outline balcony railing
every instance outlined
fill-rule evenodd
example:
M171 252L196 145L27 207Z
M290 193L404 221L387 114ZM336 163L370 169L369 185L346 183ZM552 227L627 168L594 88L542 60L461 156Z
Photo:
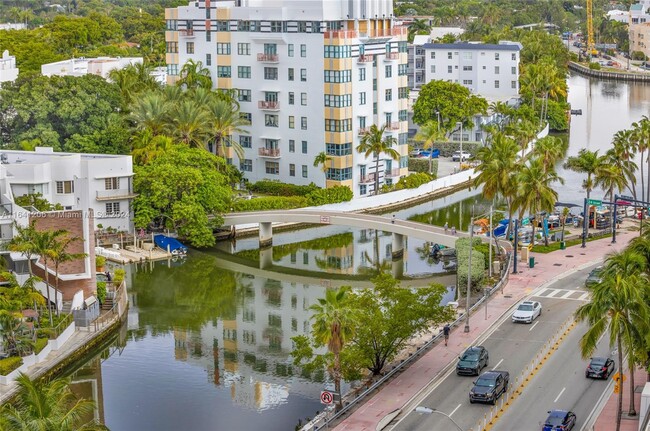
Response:
M127 199L134 198L138 195L127 189L115 189L113 190L106 190L96 191L96 199L100 201L102 200L106 200Z
M259 148L258 151L259 156L264 157L280 158L280 149L278 148Z
M358 62L361 63L372 63L374 60L374 55L371 55L367 54L365 55L360 55L358 59Z
M366 184L375 182L375 173L370 173L372 174L362 175L359 177L359 181L360 183L364 183Z
M387 132L388 131L399 131L400 129L400 122L391 122L385 124Z
M391 177L391 178L400 176L400 169L396 168L398 169L386 170L385 173L385 177Z
M270 63L275 63L279 62L279 56L276 54L257 54L257 60L261 62Z
M187 37L194 37L194 34L193 29L181 29L183 30L179 30L179 32L180 36Z
M268 110L274 110L272 111L279 110L280 107L279 102L279 101L258 101L258 107L259 109Z
M388 52L385 57L385 61L389 61L398 60L399 58L399 53L397 52Z
M324 35L326 39L333 38L357 38L358 36L358 32L353 30L332 30L324 32Z
M368 127L358 128L358 135L361 136L369 132L370 130L370 128Z

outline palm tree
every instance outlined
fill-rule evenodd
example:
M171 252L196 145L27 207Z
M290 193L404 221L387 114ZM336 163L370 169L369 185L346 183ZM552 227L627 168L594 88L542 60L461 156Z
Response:
M605 155L606 160L605 164L598 175L595 180L595 184L599 186L604 190L606 195L609 195L609 200L613 203L615 189L620 193L625 189L627 182L626 178L622 170L617 164L616 156L612 148Z
M553 168L558 161L564 158L568 149L568 142L557 137L547 136L536 141L532 152L533 156L541 158L545 169Z
M195 62L190 59L183 66L180 72L180 79L177 81L176 85L182 88L188 89L201 88L212 89L212 78L209 69L203 67L202 61Z
M154 136L164 134L166 125L168 121L170 110L172 106L171 102L166 98L166 93L161 94L158 92L149 92L141 97L137 98L131 106L131 111L129 117L131 121L135 124L135 129L140 131L145 130L150 130Z
M535 220L532 224L532 236L534 245L535 231L539 213L543 211L552 211L557 201L557 193L552 187L553 183L560 182L562 185L564 182L562 178L558 176L553 167L547 168L544 163L544 160L540 157L534 157L523 167L517 176L517 182L519 186L517 201L520 202L519 208L523 209L527 209L535 216ZM548 238L545 234L545 242L548 246Z
M174 143L172 138L162 135L155 136L148 128L134 135L132 139L133 147L132 154L134 162L139 165L144 165L149 163L157 157L172 149Z
M505 126L509 121L513 115L514 109L504 102L498 101L490 103L489 108L489 112L498 117L497 122L498 127L500 131L504 131Z
M592 300L578 308L576 312L576 318L580 321L587 321L590 327L580 340L581 353L584 359L592 355L597 346L598 341L605 332L609 329L609 340L610 348L616 347L618 351L618 361L622 371L623 357L623 350L626 344L632 340L641 338L648 329L648 307L644 300L643 290L647 290L647 280L642 272L645 264L643 257L630 249L611 255L608 259L604 269L601 282L592 287ZM623 387L618 396L616 431L620 430L623 398L622 400ZM634 394L632 385L631 393L633 402Z
M591 192L596 184L595 179L596 177L600 178L603 174L602 172L605 166L606 161L604 156L599 156L597 151L590 151L584 148L579 151L578 156L573 156L568 158L563 168L582 173L586 173L587 177L583 182L583 187L586 191L586 197L589 201ZM587 230L589 226L589 214L584 214L585 219L584 222L587 223Z
M446 137L445 133L440 129L440 125L437 121L429 120L423 125L421 127L416 137L417 140L421 140L424 144L424 148L428 148L430 152L429 157L429 173L432 174L432 161L433 147L436 141L442 140Z
M431 26L427 24L424 20L420 19L415 19L408 27L408 42L412 43L415 35L422 34L428 34L431 30Z
M328 289L324 298L319 298L318 303L311 306L310 308L314 313L311 318L313 322L312 329L312 336L318 345L326 345L329 351L334 357L333 364L330 370L335 384L335 391L340 393L341 373L340 354L345 345L351 340L354 334L355 316L355 311L351 308L349 300L350 287L344 286L337 290ZM339 401L339 407L341 407L340 400Z
M636 146L635 133L631 130L622 130L615 134L612 141L613 147L608 151L607 158L610 165L615 166L619 169L625 179L625 185L636 201L636 171L638 166L634 161Z
M315 158L313 164L314 167L319 167L317 166L321 165L321 169L325 174L329 168L327 165L328 165L332 158L325 152L324 151L319 153L318 153Z
M106 426L100 424L93 420L86 422L86 418L94 412L95 404L92 400L78 399L69 388L70 382L69 378L50 380L31 380L26 374L21 374L16 380L18 387L15 403L5 403L0 412L0 425L6 425L2 429L23 430L93 431L108 430Z
M55 303L58 303L59 281L59 267L61 263L82 259L87 256L86 253L71 253L66 250L71 243L82 240L78 237L66 237L53 243L53 247L49 252L50 258L54 264L55 274ZM58 306L56 309L57 315L59 314Z
M511 134L514 138L519 144L521 148L521 157L523 158L525 155L525 151L530 142L536 137L537 133L537 129L534 124L530 121L526 119L523 119L517 122L509 124L507 129L509 134Z
M189 147L200 148L204 148L205 138L208 134L210 117L203 107L197 105L190 100L184 100L173 108L170 115L172 120L168 127L168 129L172 136Z
M16 233L9 242L7 248L10 251L22 253L27 259L29 273L31 277L33 274L31 265L32 257L37 254L36 247L34 241L37 232L35 226L37 220L33 220L26 226L21 226L15 221L13 226L16 232Z
M130 64L126 67L122 69L114 69L109 72L109 79L119 87L123 99L128 107L138 95L147 90L151 91L159 89L160 87L156 80L151 75L152 67L147 64L141 63Z
M391 147L397 144L397 139L392 136L383 137L386 127L385 125L380 128L373 124L370 128L361 138L360 143L355 150L360 153L364 153L366 158L372 156L375 160L375 172L374 176L375 184L375 194L379 194L379 157L382 152L395 160L400 160L400 153Z
M650 120L647 116L643 116L642 120L639 121L632 124L636 141L636 149L641 153L641 159L640 172L642 191L642 200L650 201L650 157L646 158L646 162L648 163L648 188L646 193L644 178L644 166L643 168L645 153L650 147Z
M26 325L22 320L22 315L18 312L10 312L6 310L0 310L0 331L2 334L2 342L4 350L12 356L23 356L30 353L34 346L31 336L28 335L30 332Z
M223 98L216 98L205 107L209 115L208 126L210 140L214 141L214 151L217 156L225 157L224 144L231 147L241 161L244 157L244 150L238 141L232 138L232 134L247 134L248 132L244 127L250 125L248 121L240 116L239 110L233 103Z
M51 326L53 323L51 305L49 277L48 263L53 261L51 257L62 237L67 234L67 230L52 230L48 231L35 231L34 244L36 253L40 256L43 261L44 266L46 293L47 291L48 311Z

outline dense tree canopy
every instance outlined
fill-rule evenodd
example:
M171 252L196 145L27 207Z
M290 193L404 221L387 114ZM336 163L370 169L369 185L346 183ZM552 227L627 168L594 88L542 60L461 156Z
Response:
M441 81L432 81L422 86L418 98L413 107L413 122L421 125L431 121L437 121L436 111L440 113L441 129L448 133L456 128L456 122L462 122L464 127L473 127L472 119L474 115L487 113L488 103L484 98L471 94L468 88L456 83Z

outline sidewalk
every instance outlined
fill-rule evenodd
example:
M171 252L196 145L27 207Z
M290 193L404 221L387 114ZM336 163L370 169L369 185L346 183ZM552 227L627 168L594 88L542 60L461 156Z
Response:
M334 429L338 431L374 431L379 421L394 410L403 408L407 403L433 380L440 376L448 364L452 363L465 348L470 345L496 322L508 309L538 288L557 279L599 262L609 253L620 250L625 247L630 240L639 234L634 232L622 231L617 233L617 243L612 245L610 238L589 242L584 250L579 245L547 254L531 253L535 258L535 265L533 269L528 268L528 263L518 261L518 274L511 274L507 285L501 293L496 293L488 304L488 318L484 318L483 310L474 314L470 322L471 331L465 334L463 325L453 328L449 340L449 347L439 342L416 362L384 387L375 395L359 407Z
M624 372L625 380L623 390L623 402L621 426L621 431L638 431L640 415L640 406L641 392L635 392L634 397L634 403L637 415L630 418L627 414L629 407L629 371ZM594 426L590 431L609 431L615 429L617 405L618 401L618 394L612 392L603 408L599 413ZM634 374L635 387L642 387L646 384L647 374L645 370L637 369Z

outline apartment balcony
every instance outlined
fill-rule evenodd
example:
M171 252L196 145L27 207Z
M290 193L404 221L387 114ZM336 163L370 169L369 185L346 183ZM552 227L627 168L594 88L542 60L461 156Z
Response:
M258 101L258 108L263 110L270 111L277 111L281 108L280 107L279 101Z
M369 132L370 130L370 128L368 127L358 128L358 135L361 136Z
M193 38L195 37L193 29L183 29L179 30L179 35L183 37L189 38Z
M385 177L387 177L392 178L401 176L400 175L400 170L398 167L397 169L387 170L385 172Z
M257 61L264 63L278 63L279 61L279 56L276 54L257 54Z
M360 55L358 59L358 62L361 63L372 63L374 60L374 55Z
M394 61L399 59L399 53L397 52L387 52L385 56L384 61Z
M360 175L359 179L359 183L362 184L370 184L375 182L375 175L373 172L372 174L362 175Z
M96 200L99 201L115 200L126 199L131 199L137 197L137 194L127 189L115 189L113 190L106 190L96 191Z
M385 124L386 130L387 131L399 131L400 129L400 122L391 122Z
M325 39L338 38L348 39L353 38L357 38L358 36L358 32L353 30L331 30L324 32Z
M258 148L258 153L260 157L273 158L279 158L281 157L279 148Z

